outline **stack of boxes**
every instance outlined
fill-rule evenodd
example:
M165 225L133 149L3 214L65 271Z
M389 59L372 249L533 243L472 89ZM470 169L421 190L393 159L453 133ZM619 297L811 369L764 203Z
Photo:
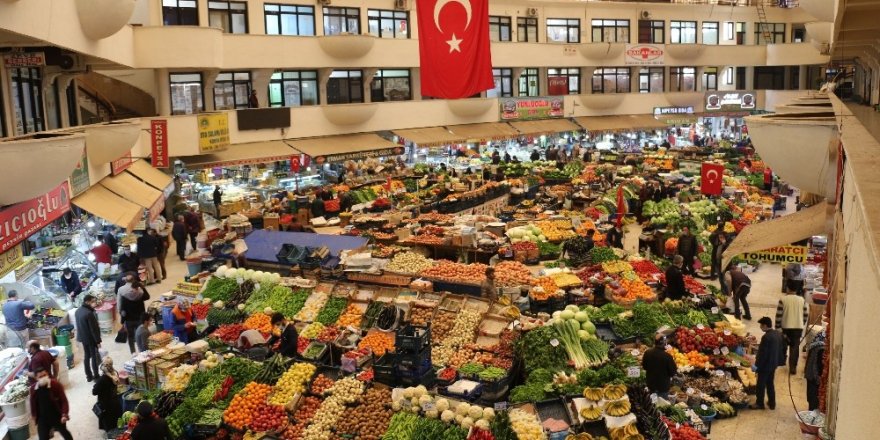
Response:
M421 384L431 387L435 379L432 363L430 341L430 326L423 326L407 325L397 330L395 341L395 373L398 385L407 386L415 386Z

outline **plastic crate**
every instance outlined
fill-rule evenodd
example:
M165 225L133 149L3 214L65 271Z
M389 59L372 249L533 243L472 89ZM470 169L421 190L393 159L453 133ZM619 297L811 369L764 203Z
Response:
M395 372L398 377L416 377L424 375L428 370L433 370L433 366L430 359L426 359L421 362L422 363L405 366L398 363Z
M395 350L399 353L419 353L428 348L428 352L430 353L431 329L430 325L426 326L418 326L410 324L398 329L395 338Z
M397 382L397 376L395 371L394 358L394 354L388 353L377 359L373 364L374 380L381 383L391 386L395 386Z
M397 379L397 383L402 386L412 386L423 385L429 388L433 387L434 383L436 379L434 369L428 369L425 373L421 375L411 376L399 376Z
M432 359L431 356L431 346L427 346L420 351L415 353L396 353L395 358L396 364L397 364L403 367L411 367L425 364L426 362L430 364Z

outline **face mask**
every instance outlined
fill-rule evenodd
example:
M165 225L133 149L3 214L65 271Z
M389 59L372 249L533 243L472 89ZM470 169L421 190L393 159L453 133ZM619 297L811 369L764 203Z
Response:
M67 274L63 276L65 277L63 278L67 279L71 279L72 275L73 274Z
M151 324L148 328L151 334L153 334L157 333L157 327L155 324Z
M131 252L130 250L125 250L124 253L126 256L130 256Z
M50 382L50 378L48 376L44 376L46 377L39 378L37 382L40 387L44 387L48 386Z

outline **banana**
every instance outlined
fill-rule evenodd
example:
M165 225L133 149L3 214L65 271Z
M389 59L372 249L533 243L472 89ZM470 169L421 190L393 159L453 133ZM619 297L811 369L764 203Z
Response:
M616 400L621 398L626 395L626 387L623 385L609 385L604 388L603 394L606 400Z
M629 436L633 436L638 435L640 434L635 424L629 424L624 427L624 433Z
M591 388L589 387L584 389L583 395L587 400L594 401L601 401L604 397L603 388Z
M595 406L589 406L582 409L580 413L581 417L587 420L594 421L599 419L602 413L601 409Z

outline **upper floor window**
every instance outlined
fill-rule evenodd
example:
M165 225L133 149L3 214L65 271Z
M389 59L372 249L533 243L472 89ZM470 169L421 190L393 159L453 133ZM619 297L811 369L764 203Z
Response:
M592 22L592 42L619 42L628 43L630 40L630 20L600 19L594 19Z
M247 3L242 1L224 1L210 0L208 4L209 11L208 15L209 21L209 26L223 29L224 33L244 34L248 32L247 8Z
M639 71L639 93L662 93L664 90L664 67L642 67Z
M270 107L286 107L318 105L319 101L319 92L317 79L318 75L317 71L285 71L274 73L270 80L268 98Z
M199 26L198 9L197 0L162 0L163 12L163 21L165 26L179 25Z
M364 103L362 70L333 70L327 83L327 104L334 104L359 103Z
M395 70L378 70L373 77L371 84L371 102L396 101L412 100L410 69L397 69Z
M776 44L780 44L785 43L785 23L755 23L755 40L757 45Z
M540 92L539 85L539 72L537 68L525 68L522 72L519 78L518 85L518 96L531 97L539 96Z
M248 108L248 103L251 89L250 72L222 72L217 75L214 87L214 104L215 110L222 110L241 109Z
M517 17L517 42L538 42L538 23L537 18L521 17Z
M360 9L356 8L332 7L323 7L324 31L324 35L336 35L344 33L355 34L360 34L359 26L360 24Z
M497 42L507 42L511 41L511 17L495 16L489 16L489 22L490 40Z
M670 67L670 91L675 92L695 91L696 80L695 75L696 67Z
M580 43L580 19L547 19L547 34L548 42L569 43Z
M264 4L266 35L315 36L315 10L313 6L288 5L276 4Z
M198 113L204 111L203 85L201 73L171 73L169 76L171 100L171 109L172 115L189 114Z
M42 76L42 69L35 67L25 67L23 68L12 68L8 69L10 76L10 98L12 102L12 112L15 128L14 135L21 135L45 130L44 107Z
M704 67L703 70L702 81L702 85L704 90L718 90L718 67Z
M371 35L381 38L398 38L405 39L410 37L409 24L409 14L407 11L368 9L368 30Z
M513 96L512 86L513 78L512 68L494 68L493 73L495 87L487 91L486 95L490 98L507 97Z
M594 70L592 80L592 91L594 94L613 93L630 93L631 87L630 68L598 68Z
M696 44L696 21L670 21L670 44Z
M719 22L702 22L702 44L711 45L715 45L719 44Z
M548 95L580 94L580 68L550 68L548 71Z
M638 25L638 42L641 44L664 44L665 38L665 22L662 20L639 20Z

